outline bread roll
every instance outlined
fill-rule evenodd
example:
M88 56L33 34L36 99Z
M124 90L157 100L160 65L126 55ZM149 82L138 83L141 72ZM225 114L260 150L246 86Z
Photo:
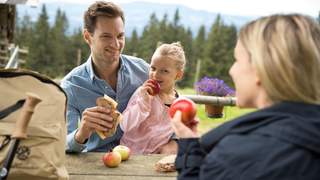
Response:
M155 165L155 170L159 172L172 172L176 171L175 164L176 155L168 155L170 156L166 156L159 160Z

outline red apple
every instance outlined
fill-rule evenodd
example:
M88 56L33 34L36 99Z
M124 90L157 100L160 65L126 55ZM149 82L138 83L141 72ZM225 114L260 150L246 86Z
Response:
M113 167L117 167L121 162L121 154L118 152L108 152L106 153L105 153L102 159L103 162L105 166L113 168Z
M169 111L169 114L172 119L176 112L177 111L181 111L182 115L182 122L187 126L193 125L191 124L194 123L194 119L196 114L196 107L195 103L191 100L186 98L181 97L177 99L171 104Z
M126 147L128 146L121 145L116 146L113 150L113 152L119 152L121 156L121 160L123 161L128 160L131 152L130 148Z
M153 89L147 92L149 93L149 94L153 96L154 96L160 92L160 85L157 81L153 79L149 79L148 82L152 83L152 86L149 86Z

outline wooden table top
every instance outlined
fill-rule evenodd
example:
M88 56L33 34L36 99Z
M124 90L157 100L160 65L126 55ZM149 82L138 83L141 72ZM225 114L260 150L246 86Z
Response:
M154 180L158 179L165 180L172 180L177 178L177 172L163 173L157 172L154 167L155 163L165 156L156 154L150 155L134 155L129 158L129 160L121 162L119 166L115 168L109 168L105 166L102 161L102 157L104 153L82 153L80 154L70 154L66 155L66 165L70 176L70 180L100 180L105 179L120 180L124 180L128 179L133 180Z

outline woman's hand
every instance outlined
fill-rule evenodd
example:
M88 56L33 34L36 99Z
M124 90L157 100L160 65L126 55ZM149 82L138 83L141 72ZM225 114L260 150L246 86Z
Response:
M182 120L182 115L181 111L176 111L176 112L171 122L172 124L172 126L176 134L179 138L192 138L199 137L198 133L197 132L198 119L194 119L190 124L189 127L188 127L182 123L181 118Z

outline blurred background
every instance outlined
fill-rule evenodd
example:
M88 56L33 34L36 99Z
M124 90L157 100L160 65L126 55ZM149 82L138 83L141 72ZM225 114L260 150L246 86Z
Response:
M168 43L180 41L184 47L187 59L187 64L184 78L178 84L180 94L194 94L193 86L195 82L205 76L223 79L229 86L233 87L228 71L233 61L233 49L235 45L239 28L246 23L259 17L276 13L301 13L311 16L320 22L320 0L222 0L142 0L138 1L130 0L114 0L113 2L120 5L123 9L125 14L126 43L124 53L142 58L149 63L151 57L159 42ZM89 55L89 49L82 37L83 12L95 1L86 0L0 0L0 24L1 28L0 51L0 66L4 67L8 61L14 47L19 47L19 67L26 68L39 72L59 81L63 76L76 66L86 61ZM247 110L241 111L234 107L228 107L224 112L224 118L214 121L218 123L201 124L203 131L215 126L225 121L251 111ZM200 118L205 119L203 107L199 107Z

